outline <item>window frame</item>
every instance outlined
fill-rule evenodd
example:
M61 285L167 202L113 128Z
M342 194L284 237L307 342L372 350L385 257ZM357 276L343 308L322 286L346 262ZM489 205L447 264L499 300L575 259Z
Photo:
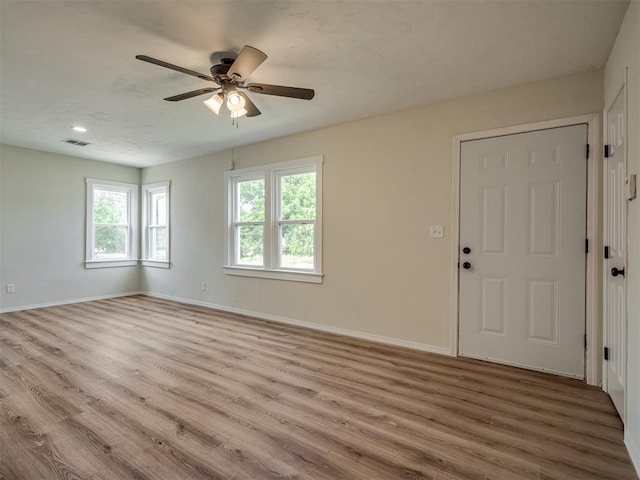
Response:
M225 258L223 267L225 274L313 283L323 283L322 262L322 174L323 156L316 156L297 160L241 169L227 171L224 176L226 189ZM263 222L236 222L238 198L238 183L263 178L265 185L265 212L263 226L263 266L257 266L238 263L239 247L236 232L237 226L258 224ZM303 173L315 173L316 189L316 206L315 219L295 220L281 220L281 177ZM314 224L314 269L281 268L280 226L286 224Z
M170 234L171 230L170 222L171 212L171 206L170 181L164 181L141 185L142 195L142 218L143 222L142 229L142 254L141 265L162 268L170 268L171 264L171 238ZM151 237L150 233L152 228L161 228L166 228L167 248L167 253L166 260L159 259L151 257ZM151 223L151 195L163 192L166 196L166 225L162 226L158 226Z
M135 184L90 178L86 178L86 239L85 268L97 268L131 266L138 266L138 195L139 185ZM101 190L127 193L127 224L114 225L127 227L127 241L126 250L128 254L126 258L118 259L98 259L94 258L95 244L95 231L96 225L94 221L94 193L96 189Z

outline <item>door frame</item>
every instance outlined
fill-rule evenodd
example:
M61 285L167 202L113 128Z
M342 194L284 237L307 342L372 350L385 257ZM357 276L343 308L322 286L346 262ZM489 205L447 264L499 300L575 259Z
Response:
M607 124L607 113L613 105L618 96L622 93L625 112L624 123L625 133L624 156L625 176L627 176L628 170L628 93L627 89L628 81L628 67L625 67L623 74L619 80L613 96L605 105L603 111L603 145L609 134ZM604 268L604 261L603 259L602 280L602 345L605 346L608 342L608 318L606 314L607 305L606 288L609 273L607 268ZM628 321L627 302L625 302L624 309L624 319L625 337L624 354L625 368L624 391L624 417L623 424L628 417L627 386L628 358ZM624 264L628 265L628 253L629 245L627 241L628 237L627 231L628 223L628 206L626 198L624 199L625 245L625 253ZM604 391L608 393L608 370L606 362L603 355L601 362L602 374L602 387ZM602 238L603 244L607 218L607 209L605 208L606 194L605 186L603 181L602 230L603 232ZM603 159L602 170L603 179L607 167ZM627 288L627 282L625 276L625 300L628 293Z
M591 148L587 162L587 237L589 241L589 251L586 258L586 281L585 330L586 334L585 381L592 386L601 384L602 318L602 298L600 294L602 287L602 262L599 254L602 250L601 224L602 214L602 205L599 199L603 160L601 141L600 113L592 113L583 115L467 133L455 134L453 138L452 193L451 230L451 255L450 342L450 354L457 357L459 353L459 247L461 142L583 124L587 125L587 142Z

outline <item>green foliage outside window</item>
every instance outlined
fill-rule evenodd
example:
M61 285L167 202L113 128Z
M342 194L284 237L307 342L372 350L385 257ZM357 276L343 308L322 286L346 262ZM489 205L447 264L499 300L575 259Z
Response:
M315 219L316 213L316 188L315 173L306 173L302 174L283 176L281 179L281 191L282 195L281 208L281 220L302 220Z
M265 184L263 179L256 180L244 181L239 184L239 198L238 221L243 222L260 222L264 221L265 215Z
M94 191L93 218L95 226L95 239L94 241L96 258L120 258L127 255L127 240L128 226L119 226L116 224L127 224L127 208L128 198L127 193L95 189Z
M239 190L239 196L238 221L243 222L264 222L265 216L265 184L264 179L255 179L257 180L244 181L238 184ZM263 227L259 226L242 226L238 228L237 233L239 240L239 259L242 264L249 265L263 265Z
M284 176L281 180L281 220L306 220L315 219L316 213L316 188L315 173L300 174ZM287 225L282 227L281 235L282 239L282 252L283 262L292 262L291 266L295 266L296 260L288 257L305 257L307 263L310 256L311 264L307 268L313 268L314 240L313 226L308 224L302 225Z
M316 216L316 180L315 173L298 174L282 176L280 180L281 198L281 220L314 220ZM280 233L282 246L281 255L283 267L302 268L313 268L314 244L313 224L293 224L282 226ZM265 200L264 179L239 182L239 204L237 221L244 222L263 222L265 218ZM243 264L262 264L263 256L263 237L261 228L251 227L241 227L240 238L240 259Z

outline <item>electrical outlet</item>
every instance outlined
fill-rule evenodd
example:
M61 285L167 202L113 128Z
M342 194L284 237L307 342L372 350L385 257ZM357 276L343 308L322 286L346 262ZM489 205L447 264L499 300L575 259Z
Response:
M201 291L205 291L207 290L207 286L206 282L201 282Z
M15 293L15 286L13 283L9 283L7 284L6 285L6 292L9 293Z
M430 228L430 238L443 238L444 236L444 232L443 225L431 225Z

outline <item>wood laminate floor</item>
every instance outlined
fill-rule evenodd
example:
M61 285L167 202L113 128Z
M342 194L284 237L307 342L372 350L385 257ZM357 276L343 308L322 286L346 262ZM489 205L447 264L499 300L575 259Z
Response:
M450 358L282 325L142 296L132 296L0 315L0 478L13 480L246 479L357 480L434 479L439 480L536 479L540 480L637 479L622 440L622 425L605 393L576 381L473 360Z

